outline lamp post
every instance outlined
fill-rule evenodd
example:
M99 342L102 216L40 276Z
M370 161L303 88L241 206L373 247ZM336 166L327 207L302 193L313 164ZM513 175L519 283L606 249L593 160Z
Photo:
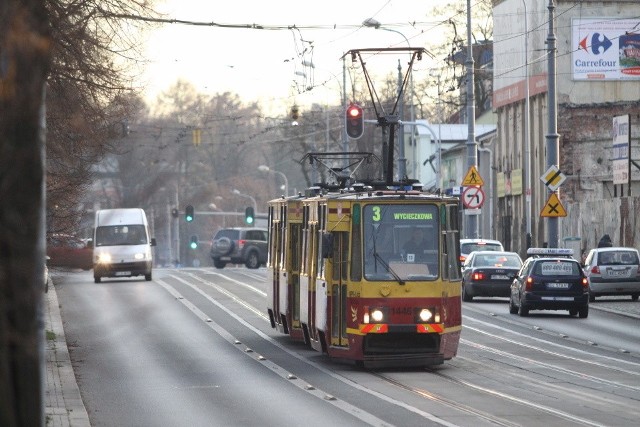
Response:
M254 211L257 215L258 210L256 201L252 196L241 193L239 190L235 189L231 190L232 194L242 197L250 199L253 205Z
M525 121L524 125L525 133L525 182L525 207L526 229L526 249L531 248L532 241L531 194L531 177L530 154L531 145L530 138L530 98L529 75L528 46L529 35L528 34L528 17L526 4L526 0L523 0L524 11L525 53Z
M406 164L404 140L404 127L400 124L398 128L399 134L399 138L400 143L398 148L399 152L398 167L398 175L401 180L406 174ZM383 27L381 23L373 18L368 18L361 24L366 27L378 29L396 33L402 36L405 40L408 47L411 47L407 37L401 32L397 30ZM410 121L414 123L414 87L412 70L409 70L410 74ZM413 174L415 178L416 172L416 160L414 156L413 162L414 168ZM415 146L413 130L411 136L411 142L412 146ZM402 99L399 101L401 102L400 106L402 107ZM402 115L402 111L400 111L400 115Z
M260 165L258 168L259 171L264 172L271 172L277 174L278 174L283 178L285 189L285 197L289 197L289 191L288 180L285 174L279 171L274 170L270 169L267 165Z

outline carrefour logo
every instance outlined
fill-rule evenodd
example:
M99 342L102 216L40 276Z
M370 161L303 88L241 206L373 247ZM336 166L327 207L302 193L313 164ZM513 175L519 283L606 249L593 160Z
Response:
M589 52L589 47L591 48L591 52L595 55L601 54L607 51L613 44L606 36L599 33L594 33L591 35L591 39L590 43L588 42L589 36L584 37L580 42L579 45L585 52Z

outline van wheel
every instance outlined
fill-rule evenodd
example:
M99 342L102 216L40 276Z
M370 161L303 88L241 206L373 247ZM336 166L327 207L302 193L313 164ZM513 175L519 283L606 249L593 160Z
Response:
M99 276L95 276L94 274L94 282L97 283L101 283L101 277Z
M247 268L251 269L255 269L259 268L260 264L258 253L255 251L251 251L248 255L245 264Z
M221 269L225 267L226 263L218 259L213 259L214 266L219 269Z
M148 273L150 274L145 274L145 280L147 281L151 281L152 279L152 273Z

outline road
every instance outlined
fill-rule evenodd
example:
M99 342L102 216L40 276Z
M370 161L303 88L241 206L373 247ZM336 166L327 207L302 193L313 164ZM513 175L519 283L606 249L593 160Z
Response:
M609 312L608 307L622 306L634 312L638 302L597 300L587 319L573 318L562 312L534 312L526 319L508 313L507 299L478 299L463 305L463 332L458 356L444 365L428 369L364 371L348 363L337 363L271 330L265 311L266 269L155 269L152 283L134 279L110 280L95 284L90 273L69 273L57 278L56 288L74 370L92 426L188 426L385 425L412 426L625 426L635 424L640 415L640 337L638 319Z

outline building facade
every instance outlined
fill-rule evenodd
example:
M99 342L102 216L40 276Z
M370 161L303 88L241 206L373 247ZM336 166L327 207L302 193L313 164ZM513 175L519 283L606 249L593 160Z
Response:
M494 214L498 239L513 250L523 254L528 246L544 246L547 242L547 220L540 215L548 205L551 190L539 179L547 172L549 78L547 42L550 34L549 5L554 6L553 34L556 39L555 99L557 103L558 157L557 166L566 179L557 191L562 210L569 211L587 203L640 195L640 176L638 143L640 126L640 23L637 0L600 1L584 0L579 2L558 0L495 0L494 5L494 50L493 107L498 117L497 134L492 148L497 196ZM620 165L626 155L614 147L614 120L621 116L629 118L630 143L626 165L630 165L630 180L620 185ZM593 243L574 232L563 221L575 221L575 214L560 218L560 245L568 239L581 240L576 246L584 249ZM608 231L606 225L593 224L603 234ZM530 228L530 242L526 236Z

